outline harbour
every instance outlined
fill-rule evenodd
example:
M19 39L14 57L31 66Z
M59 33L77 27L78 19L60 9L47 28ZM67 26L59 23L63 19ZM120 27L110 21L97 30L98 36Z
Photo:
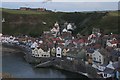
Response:
M9 50L10 47L7 47L8 52L7 50L7 52L4 51L5 47L3 47L3 56L2 54L3 58L3 66L2 64L3 70L2 68L3 72L3 73L7 73L11 74L13 78L64 78L62 79L69 78L82 78L86 77L76 73L74 74L73 74L67 71L54 69L55 68L34 68L33 65L30 64L26 62L24 58L23 59L24 54L20 52L15 50L15 53L10 51Z

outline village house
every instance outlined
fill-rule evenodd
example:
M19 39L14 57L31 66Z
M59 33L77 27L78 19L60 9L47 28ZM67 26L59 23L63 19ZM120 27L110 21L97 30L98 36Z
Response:
M51 56L54 56L55 58L56 54L56 50L54 46L52 49L51 47Z
M106 45L110 47L117 47L118 43L117 40L107 40L107 41Z
M37 55L38 57L38 51L37 46L36 48L32 48L32 56L36 57Z
M98 50L94 50L96 51L92 54L93 62L96 63L103 64L103 59L104 61L103 56Z
M38 50L39 57L50 57L50 49L46 52L44 51L40 48Z
M67 26L67 31L71 31L69 32L73 33L73 29L74 31L72 24L70 22Z
M62 31L63 33L68 31L67 30L65 27Z
M31 8L25 7L20 7L20 10L26 11L27 10L31 10Z
M69 51L69 49L68 48L64 48L62 52L63 56L67 56L67 55Z
M57 37L57 35L58 35L60 30L59 25L57 22L53 25L55 26L51 29L51 33L55 36L53 37Z
M111 50L110 55L111 60L114 61L118 61L120 56L120 51L115 50Z
M120 68L119 64L117 63L119 62L111 62L110 60L110 62L106 67L103 72L103 76L104 78L115 77L115 73L118 72L117 69ZM118 74L117 73L117 75L118 75Z
M86 64L92 64L93 63L92 56L93 52L94 54L95 49L91 47L89 49L89 46L86 50L86 56L87 60Z
M32 55L35 57L50 57L50 48L49 51L45 51L39 47L39 46L37 42L34 42L31 46L32 51Z
M99 65L106 63L108 63L108 55L109 55L107 51L106 50L102 48L103 49L97 49L93 52L95 53L92 53L93 65L95 63L96 64L97 63Z
M37 48L32 48L32 56L37 57L50 57L50 50L46 52L42 49L39 47L35 47Z
M31 45L31 49L32 47L33 49L38 47L38 43L36 42L35 42Z
M117 77L115 78L119 80L120 73L119 75L120 71L119 72L120 67L119 64L120 64L117 60L117 62L108 61L110 62L108 64L104 64L100 65L99 66L94 64L94 65L91 66L97 69L97 74L100 75L102 76L100 77L106 78L115 77L113 78Z
M57 47L56 50L56 57L61 58L62 56L62 49L59 47Z
M47 10L44 8L37 8L37 11L43 12Z
M71 61L72 61L75 59L77 59L96 69L98 75L100 75L104 78L115 77L119 78L120 74L120 50L118 46L119 42L118 38L115 37L111 35L104 35L103 37L99 37L101 36L100 30L94 28L91 35L87 36L83 36L79 34L77 34L77 37L73 36L72 37L72 32L74 29L71 23L67 24L66 25L63 29L61 35L60 32L60 27L57 21L53 26L53 28L49 31L44 31L43 35L39 38L21 37L17 38L12 36L4 36L0 34L0 41L13 43L17 43L19 42L23 47L23 45L30 48L32 50L30 50L33 57L37 57L39 58L43 57L46 58L50 57L65 58ZM44 11L45 9L38 8L40 9L35 9L33 10ZM25 8L21 8L21 10L28 10ZM105 44L106 45L105 47L101 44ZM102 43L99 41L104 41L104 43Z
M45 8L30 8L25 6L25 7L20 7L20 9L19 10L27 11L27 10L31 10L32 11L44 12L44 11L47 11ZM48 11L50 11L48 10Z

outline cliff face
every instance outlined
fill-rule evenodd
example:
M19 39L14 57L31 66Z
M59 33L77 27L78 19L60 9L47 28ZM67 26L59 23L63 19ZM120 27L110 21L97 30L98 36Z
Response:
M2 13L2 17L5 18L5 22L2 25L2 30L4 34L16 35L21 34L26 34L34 36L38 36L39 35L45 30L50 30L50 28L52 28L55 22L58 21L62 28L63 23L67 21L67 22L71 22L75 23L76 27L75 34L79 32L79 33L86 34L90 34L93 27L98 27L103 30L104 30L105 33L111 33L109 32L118 33L118 16L117 12L92 12L86 13L88 12L82 13L78 12L72 13L68 13L56 12L58 13L50 12L45 12L40 14L40 12L38 13L37 11L36 13L28 12L28 14L26 13L20 13L20 10L18 14L17 11L17 10L12 11L10 10L4 10L3 8ZM46 24L43 23L46 22Z

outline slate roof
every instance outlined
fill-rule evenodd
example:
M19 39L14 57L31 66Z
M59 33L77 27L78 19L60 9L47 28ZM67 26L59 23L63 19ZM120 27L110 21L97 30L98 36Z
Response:
M98 51L102 54L102 55L107 56L109 55L108 51L106 49L102 48Z
M94 53L94 48L89 48L87 49L86 49L88 53Z
M103 72L107 74L113 74L114 72L114 70L110 68L107 68L106 66L106 68Z
M111 53L111 55L120 57L120 51L113 50Z
M116 69L120 68L120 66L118 62L114 62L113 65L114 68Z

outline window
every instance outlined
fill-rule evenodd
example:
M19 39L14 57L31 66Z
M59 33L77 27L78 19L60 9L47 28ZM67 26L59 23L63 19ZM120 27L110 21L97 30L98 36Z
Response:
M101 59L98 60L101 62Z
M107 77L107 74L104 74L104 77Z
M87 57L89 57L89 54L87 54Z
M93 59L96 60L95 56Z
M46 55L43 56L46 57Z
M57 54L57 56L60 56L60 54Z

